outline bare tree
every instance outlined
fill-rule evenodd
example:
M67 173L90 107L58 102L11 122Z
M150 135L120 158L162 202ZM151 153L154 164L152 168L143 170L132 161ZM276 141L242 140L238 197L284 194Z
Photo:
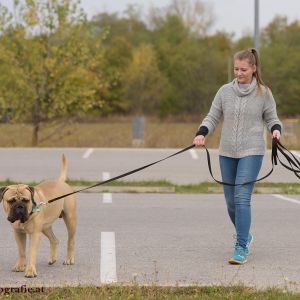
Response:
M207 4L201 0L172 0L170 8L170 12L180 17L183 21L186 26L193 32L197 34L202 36L206 35L208 30L213 23L213 18L212 7Z
M165 18L167 16L173 15L178 16L189 30L199 36L205 36L212 25L214 21L213 8L211 4L207 3L202 0L172 0L171 4L165 8L159 9L160 8L151 7L149 12L150 20L151 25L155 27L159 25Z

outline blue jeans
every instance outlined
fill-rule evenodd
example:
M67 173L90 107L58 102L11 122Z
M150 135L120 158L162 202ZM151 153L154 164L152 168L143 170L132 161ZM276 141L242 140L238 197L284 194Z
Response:
M224 185L224 193L226 201L228 213L232 222L235 226L237 238L237 243L245 249L251 224L251 197L255 183L250 184L235 186L228 186ZM222 156L219 156L220 166L222 177L222 181L231 184L239 184L251 181L256 180L262 164L263 155L252 155L240 158L234 158Z

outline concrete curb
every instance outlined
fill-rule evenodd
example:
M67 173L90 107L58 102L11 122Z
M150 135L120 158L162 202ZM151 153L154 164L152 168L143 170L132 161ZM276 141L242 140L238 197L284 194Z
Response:
M158 187L152 186L154 187L136 186L100 186L81 192L84 193L176 193L175 187ZM254 194L287 194L286 189L273 187L256 187L254 190ZM217 193L215 194L223 193L223 189L220 185L220 187L208 187L208 193ZM84 188L83 186L74 186L73 189L78 190ZM300 188L294 190L300 195ZM204 191L200 193L205 193Z
M255 187L254 190L254 194L287 194L287 193L286 189L279 187L278 188L274 187ZM209 193L223 193L223 188L221 187L209 187L208 190ZM300 188L294 188L293 191L296 191L296 194L300 194Z
M83 193L175 193L175 187L158 187L130 186L98 186L100 187L96 187L89 190L83 191ZM77 186L72 188L75 190L78 190L83 188L85 188L81 186Z

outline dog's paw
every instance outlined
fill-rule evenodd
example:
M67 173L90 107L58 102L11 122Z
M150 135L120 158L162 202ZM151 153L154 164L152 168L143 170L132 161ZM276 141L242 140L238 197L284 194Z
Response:
M36 268L33 266L28 266L25 271L25 277L30 278L38 277L37 276Z
M24 272L26 268L26 264L18 263L13 267L12 271L15 272Z
M74 263L74 258L67 258L63 263L63 265L73 265Z

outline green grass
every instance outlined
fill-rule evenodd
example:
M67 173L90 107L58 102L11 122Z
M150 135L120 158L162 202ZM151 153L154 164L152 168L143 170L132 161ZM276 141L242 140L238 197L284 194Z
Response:
M209 182L203 182L198 184L180 185L174 184L166 180L150 181L122 181L117 180L107 184L103 185L103 187L171 187L177 193L222 193L222 185L217 183ZM285 194L300 194L300 183L276 183L260 182L255 185L255 193L273 193L275 188L279 192ZM85 187L93 185L98 183L94 181L78 180L68 180L67 182L74 187ZM5 186L19 183L12 180L8 179L7 180L0 182L0 186ZM29 185L34 185L39 184L36 182L24 182Z
M222 287L222 286L201 287L197 286L183 287L170 287L148 286L136 286L108 285L106 286L98 287L94 286L80 287L50 288L46 288L43 293L27 294L13 293L0 296L0 299L45 299L50 300L54 299L75 300L83 300L87 299L91 300L96 299L110 299L114 300L125 299L168 299L172 300L207 299L230 299L234 300L261 299L300 299L300 293L294 293L284 290L275 289L257 290L253 288L241 286Z

